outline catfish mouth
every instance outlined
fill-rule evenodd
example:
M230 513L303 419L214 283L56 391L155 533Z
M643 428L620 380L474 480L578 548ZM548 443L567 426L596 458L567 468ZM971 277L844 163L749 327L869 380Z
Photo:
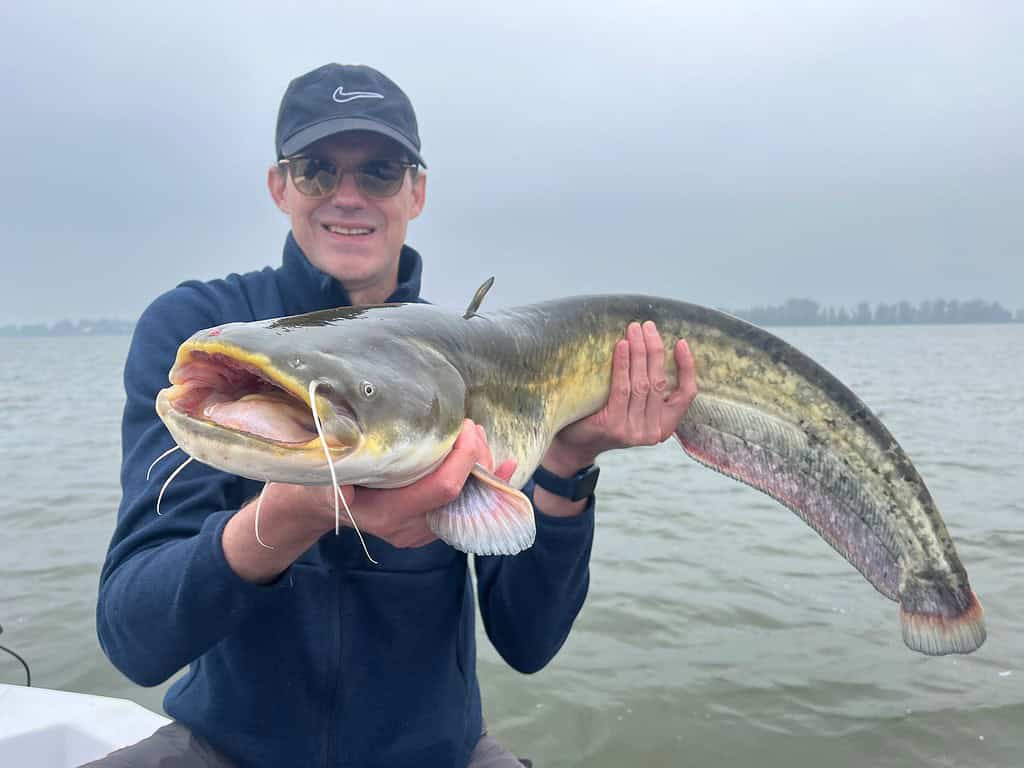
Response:
M281 375L263 356L234 356L232 348L219 344L216 352L193 348L183 350L170 374L171 388L166 390L167 402L174 411L191 419L280 448L323 451L306 392L295 379ZM350 407L329 394L329 387L323 386L317 393L316 401L327 444L332 453L346 453L358 446L360 435L355 415Z

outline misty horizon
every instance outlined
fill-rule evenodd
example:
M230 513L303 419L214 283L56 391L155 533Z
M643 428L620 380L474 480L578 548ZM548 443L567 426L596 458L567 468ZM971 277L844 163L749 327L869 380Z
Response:
M851 306L861 300L921 302L936 295L982 297L1014 309L1024 306L1024 148L1018 134L1023 121L1024 7L1007 2L973 5L938 0L841 0L819 8L788 0L770 7L750 2L720 6L567 3L556 8L528 3L491 8L454 0L422 7L384 2L358 10L320 3L309 16L287 8L236 3L147 6L125 3L85 6L45 1L6 9L8 54L0 65L7 91L0 136L10 151L0 226L6 248L0 285L0 325L51 321L64 317L136 317L157 296L186 279L207 280L278 264L289 222L272 204L266 189L278 103L289 79L328 61L372 64L398 82L415 104L429 170L425 213L410 226L408 242L424 255L423 296L445 307L460 307L487 276L497 276L487 306L510 306L581 293L646 292L711 306L775 305L792 296L814 296L824 304Z
M1024 307L1013 309L982 299L931 299L915 305L905 300L893 303L862 301L850 306L824 305L813 299L791 297L781 304L742 308L714 307L719 310L760 325L870 325L1024 323ZM125 335L132 332L136 318L81 318L74 320L65 316L58 321L0 325L0 336L50 336ZM481 313L488 314L484 307Z

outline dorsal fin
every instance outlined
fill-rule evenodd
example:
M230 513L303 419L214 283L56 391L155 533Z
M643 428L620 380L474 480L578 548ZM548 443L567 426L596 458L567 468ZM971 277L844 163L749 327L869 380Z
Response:
M480 306L485 296L493 284L495 279L492 275L478 288L470 302L463 316L465 320L473 317Z

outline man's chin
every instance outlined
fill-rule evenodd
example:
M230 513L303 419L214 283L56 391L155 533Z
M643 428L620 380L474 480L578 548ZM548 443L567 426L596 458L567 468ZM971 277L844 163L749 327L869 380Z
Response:
M389 259L382 255L378 249L356 249L348 248L343 250L333 249L322 251L316 259L309 259L320 271L330 275L341 282L351 291L353 287L376 284L394 274L395 260Z
M370 236L360 242L354 238L350 241L343 242L333 239L321 241L317 261L340 268L350 267L359 270L370 269L372 264L382 265L388 261L383 252L382 244L378 238Z

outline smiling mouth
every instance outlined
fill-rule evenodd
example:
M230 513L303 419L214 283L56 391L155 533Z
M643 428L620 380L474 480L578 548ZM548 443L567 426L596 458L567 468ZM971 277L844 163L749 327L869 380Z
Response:
M340 236L349 237L359 237L371 235L376 231L374 227L348 227L335 225L321 224L322 228L329 233Z

